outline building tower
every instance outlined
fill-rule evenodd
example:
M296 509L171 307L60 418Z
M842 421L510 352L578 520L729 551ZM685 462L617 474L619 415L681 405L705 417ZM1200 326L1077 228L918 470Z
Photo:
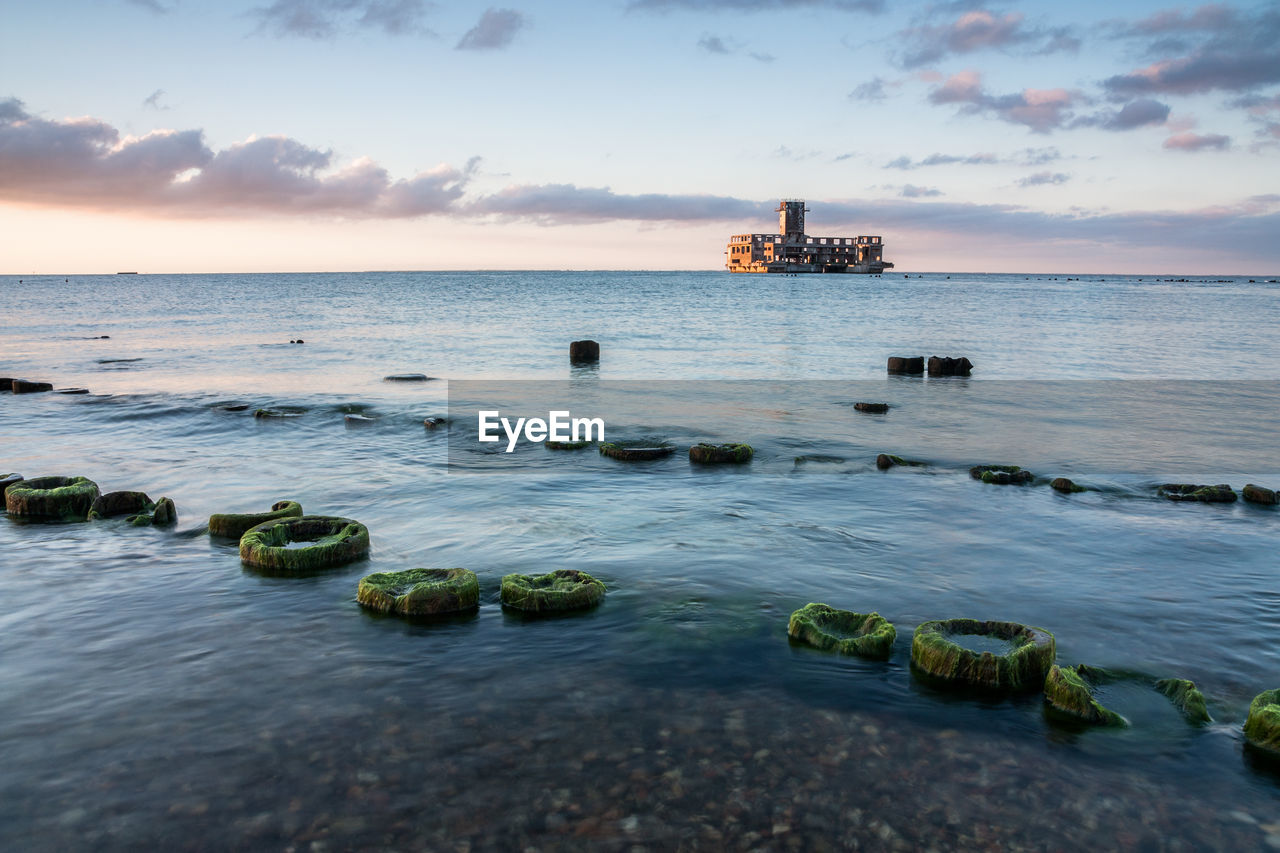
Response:
M784 238L784 242L796 242L803 239L805 231L805 214L807 210L804 200L782 199L777 210L779 214L779 229Z

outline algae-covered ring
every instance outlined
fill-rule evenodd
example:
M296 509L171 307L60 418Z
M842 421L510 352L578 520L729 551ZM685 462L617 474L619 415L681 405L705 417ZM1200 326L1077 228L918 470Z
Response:
M424 382L428 381L432 378L424 374L415 373L413 374L398 374L385 376L383 381L394 382Z
M585 572L569 569L563 569L539 576L512 574L503 577L501 587L501 603L506 606L531 612L563 611L587 608L599 603L606 591L604 584Z
M644 461L664 458L671 455L675 450L674 445L658 444L627 444L611 442L606 442L599 446L599 454L622 461Z
M214 535L238 539L251 528L268 521L291 517L295 518L303 516L303 510L300 504L294 501L285 500L274 503L270 511L261 513L237 514L213 514L209 520L209 532Z
M299 518L276 519L253 527L242 536L240 542L240 558L245 564L264 570L296 572L339 566L364 557L369 549L369 533L364 525L350 518L326 516L303 516ZM288 547L298 543L311 543L296 547Z
M0 497L2 497L9 487L24 480L23 476L17 473L10 473L0 476Z
M918 626L913 635L911 659L916 669L943 681L995 689L1040 689L1055 658L1056 648L1053 635L1043 629L1010 622L952 619L925 622ZM981 653L962 647L948 638L956 635L977 635L1003 640L1009 643L1011 650L999 656L987 650Z
M1273 689L1259 694L1252 700L1243 732L1251 745L1276 757L1280 757L1280 689Z
M865 614L833 608L823 603L811 603L791 614L788 626L788 633L790 637L824 650L834 649L840 653L874 658L887 659L896 638L896 628L876 612Z
M754 453L753 448L749 445L741 443L731 443L716 445L705 443L700 443L691 447L689 451L689 457L692 462L704 464L722 463L735 464L742 464L751 461Z
M85 521L92 506L99 493L98 485L84 477L49 476L16 482L9 485L4 492L6 509L10 515L38 521Z
M475 573L463 568L435 569L418 568L405 571L371 574L361 579L358 588L357 599L360 604L371 609L408 615L430 615L457 612L476 608L479 602L479 586Z

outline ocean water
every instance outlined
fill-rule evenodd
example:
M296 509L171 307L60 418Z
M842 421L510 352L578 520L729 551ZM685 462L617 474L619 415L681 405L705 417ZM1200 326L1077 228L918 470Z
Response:
M104 492L127 489L174 498L180 519L175 529L133 528L117 520L51 526L0 518L0 836L2 849L907 849L1104 847L1238 850L1280 845L1280 770L1245 746L1240 728L1253 695L1280 686L1280 511L1252 504L1169 503L1155 493L1162 482L1280 485L1275 412L1280 410L1280 285L1270 280L984 275L762 277L716 273L481 272L204 276L4 277L0 374L89 389L86 395L34 394L0 398L0 473L88 475ZM1087 663L1127 674L1098 695L1131 722L1127 729L1083 730L1047 718L1039 695L992 696L943 689L911 671L911 631L922 621L954 617L1018 621L1054 632L1059 663ZM367 561L301 576L272 576L241 566L236 544L206 534L211 513L261 511L281 499L364 522L373 542ZM611 437L672 441L680 453L638 465L525 443L508 455L474 442L474 412L492 405L531 415L564 403L606 413ZM358 578L375 570L470 567L482 584L477 612L429 621L371 614L354 601ZM842 657L789 642L787 616L811 600L887 617L899 633L888 662ZM501 575L581 568L607 583L605 603L585 613L533 620L499 606ZM966 355L976 365L971 378L886 377L888 355ZM1215 722L1190 727L1149 684L1166 675L1195 680ZM757 454L746 467L691 466L683 449L697 440L748 440ZM1022 464L1038 477L1027 487L983 485L966 468L981 463ZM599 366L569 366L569 340L601 341ZM877 471L879 451L929 463ZM1045 485L1062 474L1090 488L1067 496ZM294 407L297 418L254 419L258 407ZM857 400L890 402L887 416L855 412ZM433 376L420 384L382 381L401 372Z

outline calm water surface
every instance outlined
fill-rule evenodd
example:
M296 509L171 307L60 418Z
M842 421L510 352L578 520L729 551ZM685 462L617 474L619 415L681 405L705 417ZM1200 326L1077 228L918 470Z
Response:
M88 475L105 491L134 489L174 498L181 521L173 532L108 522L47 526L0 519L0 847L7 849L665 849L1066 849L1251 849L1280 845L1280 772L1245 749L1239 729L1252 696L1280 685L1280 512L1247 504L1185 505L1157 499L1154 485L1174 481L1280 484L1273 414L1280 402L1279 284L1064 276L756 277L709 273L372 273L366 274L3 279L8 304L0 325L0 374L89 388L89 396L25 395L0 399L0 473ZM920 621L958 616L1026 622L1056 634L1059 659L1134 673L1098 695L1133 723L1127 730L1077 731L1046 720L1039 697L962 696L926 685L910 672L910 633ZM681 454L643 467L529 446L507 458L469 453L461 413L486 394L539 395L530 379L584 388L636 387L608 380L663 380L621 431L676 441L749 439L758 455L746 469L693 468ZM210 513L262 510L287 497L314 514L353 516L371 529L369 560L305 577L271 577L241 567L236 545L203 531ZM483 604L475 614L426 622L370 615L353 600L361 575L423 566L467 566L480 576ZM888 663L845 658L790 644L786 617L809 600L887 616L899 631ZM602 607L576 616L527 620L497 604L502 574L584 568L610 588ZM1018 462L1044 478L1066 474L1094 489L1078 495L977 483L964 470L981 462ZM977 367L969 380L885 379L887 355L967 355ZM1145 682L1164 675L1191 678L1206 692L1214 724L1191 728ZM603 343L599 368L569 368L567 342L589 336ZM931 465L878 472L872 461L884 449ZM298 406L302 416L276 422L253 419L256 406ZM891 401L888 417L854 413L856 399ZM399 385L381 377L414 371L440 379ZM453 413L449 428L424 430L423 417ZM348 428L344 413L376 416L373 426Z

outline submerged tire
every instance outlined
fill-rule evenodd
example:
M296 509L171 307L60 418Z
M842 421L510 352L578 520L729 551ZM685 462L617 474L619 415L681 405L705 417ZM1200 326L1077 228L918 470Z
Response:
M989 484L1010 485L1024 485L1031 482L1033 478L1032 473L1014 465L980 465L970 468L969 473L972 478Z
M1250 744L1276 757L1280 757L1280 688L1259 693L1251 703L1248 716L1244 726L1244 733Z
M913 666L924 673L945 682L1001 690L1040 689L1056 655L1056 645L1053 635L1043 629L1010 622L952 619L925 622L917 627L913 636L911 657ZM1012 647L1006 654L997 655L987 651L980 653L963 647L947 638L956 635L980 635L1008 641Z
M859 412L879 414L887 413L890 407L888 403L872 402L855 402L854 409Z
M5 491L5 506L9 514L35 521L85 521L94 501L99 495L98 485L84 477L49 476L12 483Z
M788 633L790 637L821 649L838 651L843 654L882 659L887 659L896 638L896 628L876 612L864 614L833 608L823 603L811 603L791 614L788 626Z
M743 464L751 461L754 451L751 446L743 443L729 443L717 445L706 443L700 443L689 448L689 457L692 462L704 464L716 464L720 463L735 464Z
M1212 719L1208 712L1204 695L1192 681L1186 679L1166 678L1155 682L1155 689L1170 699L1173 705L1191 722L1195 724L1210 723Z
M550 450L577 450L584 449L591 446L595 442L582 440L576 441L557 441L549 440L544 443L546 448Z
M479 605L479 587L475 572L460 568L420 568L404 571L372 574L360 579L356 600L363 606L382 612L393 612L406 615L430 615L450 613L474 609Z
M1245 501L1265 505L1275 505L1280 502L1275 491L1255 484L1246 484L1242 491L1242 496Z
M15 473L11 473L0 476L0 498L2 498L8 488L14 484L24 480L22 475Z
M240 539L240 556L243 563L264 570L280 572L305 572L347 564L368 555L370 534L364 525L350 518L327 516L303 516L269 521L249 529ZM289 543L312 543L301 547L289 548Z
M562 569L538 576L511 574L503 577L501 587L501 602L505 606L530 612L554 612L588 608L598 604L605 595L606 589L603 583L585 572L571 569Z
M623 461L644 461L664 458L673 454L676 449L674 445L606 442L599 446L599 454Z
M238 539L251 528L268 521L286 518L297 518L303 516L303 509L297 502L285 500L273 504L270 511L261 513L239 514L213 514L209 520L209 532L213 535Z
M1160 495L1172 501L1204 502L1208 503L1219 502L1235 502L1238 496L1232 488L1227 484L1210 485L1169 483L1161 485L1158 490Z
M1122 716L1104 707L1094 698L1093 689L1077 668L1052 665L1044 682L1044 701L1053 714L1086 723L1090 725L1124 727L1128 725Z
M88 513L88 519L103 519L123 515L128 515L151 512L155 505L145 493L134 491L117 491L100 495L94 500Z

